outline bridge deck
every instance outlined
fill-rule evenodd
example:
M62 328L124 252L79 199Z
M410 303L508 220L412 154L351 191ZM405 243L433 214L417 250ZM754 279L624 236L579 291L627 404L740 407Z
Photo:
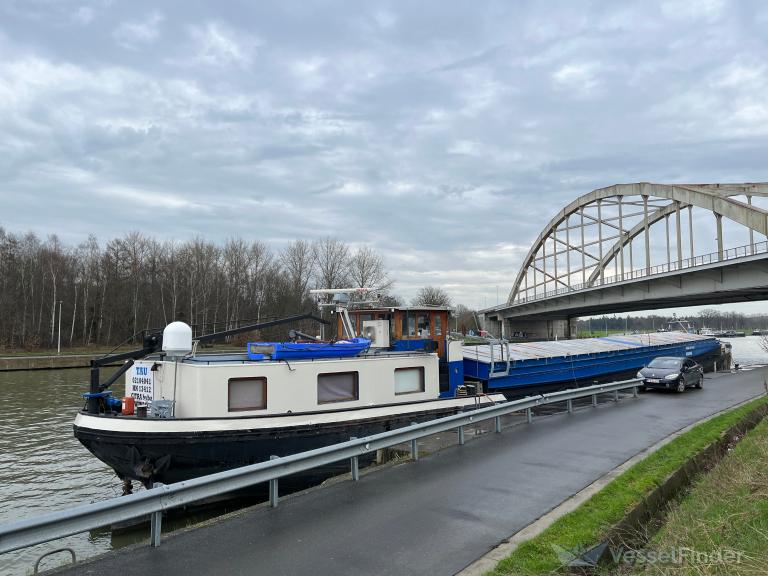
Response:
M137 547L121 550L60 573L70 575L113 576L116 570L123 576L164 574L213 575L223 574L324 575L393 574L455 574L500 542L632 456L692 422L764 392L762 370L707 377L705 389L682 394L650 393L641 397L535 420L532 425L517 425L499 434L490 434L462 447L452 447L419 460L362 476L359 483L343 482L282 500L277 509L256 508L222 522L165 537L161 548Z

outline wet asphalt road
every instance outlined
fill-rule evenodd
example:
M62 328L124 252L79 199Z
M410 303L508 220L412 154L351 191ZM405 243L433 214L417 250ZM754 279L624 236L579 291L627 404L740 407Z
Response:
M463 446L451 447L421 459L364 475L358 483L345 481L282 500L276 510L258 507L231 519L164 538L161 548L144 546L120 550L63 572L68 575L141 576L177 574L194 575L357 575L455 574L502 541L629 458L672 433L704 417L763 393L763 371L707 375L704 390L690 390L683 394L652 392L618 402L580 408L573 414L559 414L535 419L532 425L516 425L499 434L488 434Z

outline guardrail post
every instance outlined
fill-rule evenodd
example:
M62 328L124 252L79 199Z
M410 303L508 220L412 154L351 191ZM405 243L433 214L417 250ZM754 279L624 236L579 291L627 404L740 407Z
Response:
M495 432L497 433L501 433L502 429L502 425L501 418L500 416L496 416L495 419Z
M269 481L269 499L271 508L277 508L279 500L278 487L278 479L274 478ZM279 458L279 456L271 455L269 460L274 460Z
M597 406L598 402L597 401L597 394L592 394L592 406Z
M351 461L351 475L353 481L359 481L359 471L358 456L354 456L350 459ZM358 438L352 435L349 440L355 440Z
M573 403L572 399L568 399L567 402L567 412L569 413L573 413Z
M161 543L162 516L162 512L155 512L151 514L150 523L151 532L150 545L153 547L159 547Z
M162 519L162 511L152 512L150 519L150 545L153 547L159 547L161 543ZM161 483L153 483L152 488L163 486Z
M464 426L459 426L458 429L458 441L459 445L464 445L465 443L465 439Z
M417 461L419 457L418 450L418 442L416 438L414 438L411 442L411 456L414 461ZM416 422L411 422L412 426L416 424Z
M638 397L638 388L637 386L633 386L633 397L636 398Z
M619 392L618 390L614 390L614 400L615 402L619 402Z
M529 424L532 422L532 417L533 417L531 408L527 408L526 411L526 419Z

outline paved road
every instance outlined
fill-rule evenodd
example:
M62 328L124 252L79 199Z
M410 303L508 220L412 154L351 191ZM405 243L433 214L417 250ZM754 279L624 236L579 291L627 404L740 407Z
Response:
M757 371L706 378L704 391L691 390L682 395L654 392L593 408L538 419L531 425L519 425L421 459L363 476L359 483L343 482L281 501L277 509L258 508L222 522L165 538L160 548L142 547L122 550L64 572L68 575L143 576L175 574L196 575L357 575L454 574L499 543L621 463L670 434L699 419L762 393L762 372Z

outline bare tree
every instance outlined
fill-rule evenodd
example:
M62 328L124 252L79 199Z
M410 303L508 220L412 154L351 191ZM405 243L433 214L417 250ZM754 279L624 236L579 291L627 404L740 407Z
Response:
M315 265L315 277L316 285L320 288L336 288L343 287L349 280L349 247L337 238L326 237L313 243L312 249Z
M313 249L309 242L302 240L296 240L287 246L280 254L280 262L287 279L290 300L295 309L300 309L307 293L309 284L314 273L315 265Z
M415 306L452 306L452 300L446 291L441 288L432 286L427 286L419 289L416 296L411 302Z
M349 276L354 287L362 288L366 287L375 288L380 292L385 293L389 291L393 285L393 281L388 278L382 256L368 246L363 246L356 251L352 256L349 262Z

